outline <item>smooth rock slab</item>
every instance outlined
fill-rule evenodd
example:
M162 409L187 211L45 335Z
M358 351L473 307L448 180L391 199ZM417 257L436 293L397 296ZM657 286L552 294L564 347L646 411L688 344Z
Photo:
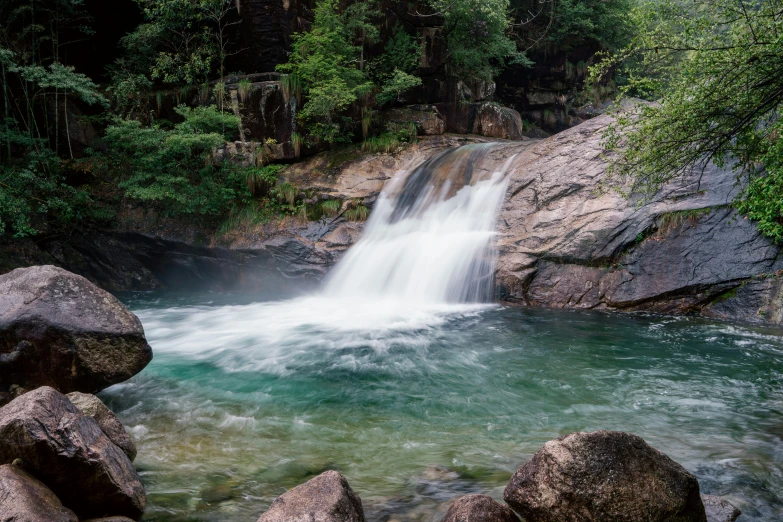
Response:
M364 514L361 500L351 488L346 480L338 471L327 471L278 497L258 520L258 522L365 522Z
M143 513L146 502L143 486L130 460L102 431L95 419L84 415L63 395L50 387L42 387L18 397L0 409L0 464L6 464L20 458L26 468L53 491L65 506L73 510L81 518L121 515L136 519Z
M21 468L10 464L0 466L0 522L78 522L77 518L73 511L64 507L54 493L43 484Z
M733 522L740 516L741 511L726 500L714 495L700 495L705 509L708 522Z
M527 522L691 522L706 522L705 510L700 498L698 481L691 473L662 453L651 447L640 437L622 432L599 431L590 433L574 433L548 442L525 464L514 474L504 493L504 500Z
M513 511L507 506L497 502L487 495L472 494L461 497L455 501L449 509L442 521L443 522L519 522L519 519Z
M122 424L115 414L96 396L79 392L73 392L66 395L71 402L81 413L95 419L102 431L108 436L110 440L122 450L132 462L135 459L137 452L135 445Z
M82 277L53 266L35 266L15 270L0 276L0 391L15 384L27 388L50 386L64 393L79 391L92 393L128 379L142 370L152 360L152 351L146 341L141 323L119 300Z

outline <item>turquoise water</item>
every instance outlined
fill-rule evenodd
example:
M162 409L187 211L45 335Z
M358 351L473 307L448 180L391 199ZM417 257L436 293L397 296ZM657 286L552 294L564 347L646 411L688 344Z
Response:
M411 307L401 303L337 302L314 298L262 303L239 297L135 295L124 299L142 320L156 358L139 376L102 394L128 428L138 445L137 465L148 492L149 506L144 521L254 521L277 495L327 469L339 469L362 498L369 521L438 521L452 498L472 491L499 495L512 472L548 440L573 431L610 429L634 432L696 474L704 492L725 495L744 512L742 520L783 520L783 340L777 332L685 318L479 306Z

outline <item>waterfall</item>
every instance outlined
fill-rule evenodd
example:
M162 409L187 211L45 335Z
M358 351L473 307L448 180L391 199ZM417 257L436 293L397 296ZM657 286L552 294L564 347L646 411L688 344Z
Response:
M494 294L495 251L493 239L497 214L507 186L506 171L515 157L509 158L499 172L485 168L493 144L475 144L448 150L406 172L399 173L381 193L360 240L346 254L325 280L324 295L337 298L378 299L432 304L490 302Z

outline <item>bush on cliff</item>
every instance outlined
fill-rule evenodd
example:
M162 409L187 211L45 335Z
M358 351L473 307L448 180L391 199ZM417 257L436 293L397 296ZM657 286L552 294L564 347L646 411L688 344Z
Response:
M615 154L612 172L617 182L630 184L630 190L651 196L664 184L705 168L710 162L733 168L750 184L737 201L739 208L760 222L762 232L778 240L783 239L783 185L779 181L782 152L779 120L783 101L783 0L719 0L707 2L684 3L673 0L640 3L629 15L636 27L636 36L629 46L607 59L592 72L594 80L615 67L621 66L628 81L622 93L659 101L655 104L638 104L618 115L617 122L607 130L605 146Z
M238 124L238 118L232 114L221 113L213 107L188 108L178 106L177 111L185 120L169 129L162 123L145 126L137 120L117 120L107 128L105 136L106 152L95 155L94 160L105 177L115 179L127 198L157 209L167 216L187 214L206 216L218 216L226 212L238 197L249 196L244 173L229 162L215 164L213 156L215 149L223 145Z

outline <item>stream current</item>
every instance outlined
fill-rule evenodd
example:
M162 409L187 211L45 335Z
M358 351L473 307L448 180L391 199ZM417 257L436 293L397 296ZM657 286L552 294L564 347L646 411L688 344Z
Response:
M278 495L330 468L342 472L362 499L368 522L439 522L453 498L468 493L486 493L498 498L512 473L548 440L574 431L621 430L637 434L697 475L703 493L724 495L743 511L743 521L783 520L783 339L778 332L689 318L524 309L491 304L494 220L505 190L504 174L509 165L486 167L489 146L472 146L449 151L392 180L376 204L361 240L347 252L317 293L286 300L261 301L258 296L205 294L172 295L136 294L122 297L142 322L156 357L141 374L100 394L128 428L138 447L136 463L148 494L147 521L255 521Z

